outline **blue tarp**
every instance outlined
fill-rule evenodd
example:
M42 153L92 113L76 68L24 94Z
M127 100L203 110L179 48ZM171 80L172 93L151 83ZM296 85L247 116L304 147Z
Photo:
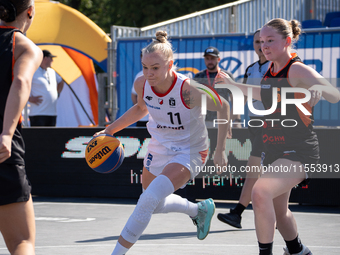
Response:
M209 46L216 46L220 51L221 60L219 64L220 67L232 73L234 77L241 80L248 65L258 60L257 56L253 49L253 36L238 35L232 36L220 36L185 38L174 37L170 38L174 51L175 64L180 72L190 77L196 72L206 68L203 59L203 51ZM340 87L340 31L325 31L323 32L317 32L303 33L297 43L295 48L298 54L304 63L312 67L338 87ZM117 116L119 117L132 106L131 95L131 89L135 76L142 68L140 57L140 50L150 43L152 39L119 39L117 51L117 81L118 103L119 111ZM334 126L340 126L340 103L336 104L331 104L322 99L314 108L315 125ZM248 119L247 112L246 113L242 118Z

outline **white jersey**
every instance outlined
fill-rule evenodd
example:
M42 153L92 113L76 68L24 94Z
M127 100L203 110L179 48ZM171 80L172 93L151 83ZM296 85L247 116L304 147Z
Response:
M258 61L254 63L247 67L244 77L244 82L242 83L254 85L258 85L260 86L262 78L267 71L271 62L267 61L262 64ZM255 109L259 110L263 110L265 109L261 101L260 101L253 99L253 105ZM248 112L248 116L254 117L257 116L259 117L259 115L256 115L249 111Z
M201 107L195 107L191 109L185 104L182 95L182 88L184 83L188 78L181 74L174 72L175 78L173 83L169 90L164 94L155 93L153 89L146 80L144 87L143 98L148 109L150 117L147 126L147 128L152 138L149 144L149 149L155 148L159 154L163 152L159 151L164 147L173 151L191 153L202 151L208 149L208 135L205 123L204 115L201 114Z

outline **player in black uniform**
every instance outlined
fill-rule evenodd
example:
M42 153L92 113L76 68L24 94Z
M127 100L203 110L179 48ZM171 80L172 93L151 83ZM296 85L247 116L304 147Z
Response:
M31 255L35 254L34 248L35 244L35 223L32 199L30 194L31 188L25 172L24 151L24 144L21 132L21 113L29 97L32 78L34 73L39 66L42 60L42 51L31 41L23 35L31 25L34 14L34 1L30 0L0 0L0 105L0 231L4 238L7 248L11 254L27 255Z
M340 99L340 92L313 69L301 63L296 54L291 54L291 47L298 38L300 33L299 22L295 20L289 21L282 19L273 19L262 28L260 34L262 50L267 60L272 61L271 65L264 77L260 89L256 86L237 84L230 80L225 82L236 85L247 95L247 88L252 87L253 99L262 100L266 110L271 108L273 99L277 101L273 106L277 108L272 114L266 115L263 127L263 139L265 151L264 166L272 165L255 184L252 191L252 199L255 216L256 233L259 243L260 255L272 254L275 227L275 223L285 241L287 246L284 250L286 255L308 255L312 254L310 250L300 242L294 217L288 207L289 196L292 188L308 178L304 169L304 163L317 163L319 156L318 140L312 126L313 121L312 114L313 107L319 101L322 95L330 103L337 103ZM286 115L282 104L285 100L283 90L290 88L302 88L310 91L310 100L299 108L295 105L287 105ZM292 93L287 93L287 98L304 98L303 90ZM272 98L272 90L276 86L277 97Z

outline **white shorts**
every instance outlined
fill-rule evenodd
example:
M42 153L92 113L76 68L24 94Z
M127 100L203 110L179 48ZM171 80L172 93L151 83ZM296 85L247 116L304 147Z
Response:
M143 163L144 167L151 173L156 176L160 175L165 167L167 165L171 163L178 163L182 165L187 168L190 172L190 176L191 180L195 178L199 173L201 168L205 165L209 151L209 149L199 152L193 153L173 152L175 151L168 150L166 154L159 154L155 152L148 150Z

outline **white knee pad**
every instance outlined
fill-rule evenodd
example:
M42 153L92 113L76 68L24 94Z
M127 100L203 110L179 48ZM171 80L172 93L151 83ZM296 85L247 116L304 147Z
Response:
M145 229L148 224L155 209L158 206L159 202L169 195L174 192L174 187L172 183L169 178L163 175L160 175L153 180L148 187L140 197L137 204L135 209L130 217L123 230L121 234L124 239L129 242L134 243L138 240L140 236Z
M140 197L137 205L132 215L131 216L138 222L142 224L147 223L148 223L153 213L159 202L159 200L152 192L148 192L148 190L146 190Z

